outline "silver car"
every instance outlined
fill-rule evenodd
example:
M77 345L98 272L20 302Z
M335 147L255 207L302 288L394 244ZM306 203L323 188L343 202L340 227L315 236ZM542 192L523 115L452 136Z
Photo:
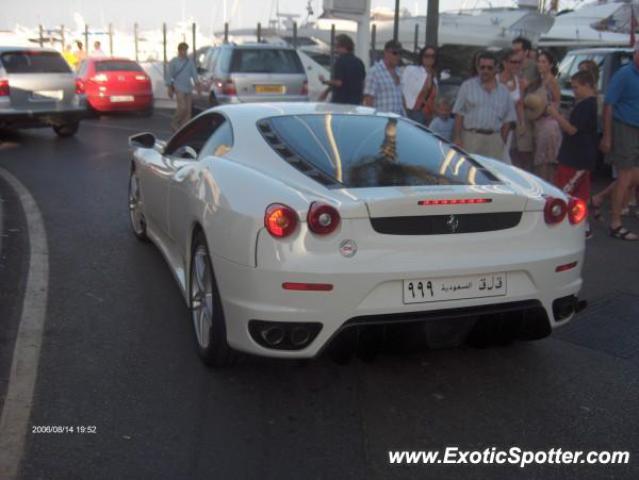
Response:
M308 82L302 63L295 49L284 46L257 43L239 45L227 44L216 47L208 51L199 70L202 87L200 95L195 94L195 106L200 109L204 109L221 104L253 102L308 101Z
M53 49L14 47L0 47L0 128L25 128L51 126L58 135L63 137L72 136L77 132L80 119L86 115L86 105L82 105L76 91L75 75L69 66L59 53Z

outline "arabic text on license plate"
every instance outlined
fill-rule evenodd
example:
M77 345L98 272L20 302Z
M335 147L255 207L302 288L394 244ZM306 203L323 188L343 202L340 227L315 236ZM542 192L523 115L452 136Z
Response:
M45 91L35 91L33 98L36 100L58 100L58 101L63 99L64 94L63 90L47 90Z
M257 85L256 88L256 93L270 93L281 94L285 93L285 89L283 85Z
M415 279L403 281L403 303L415 303L487 297L502 296L506 295L506 272L444 278Z
M134 97L132 96L112 96L111 95L110 100L112 103L123 102L130 102L134 100Z

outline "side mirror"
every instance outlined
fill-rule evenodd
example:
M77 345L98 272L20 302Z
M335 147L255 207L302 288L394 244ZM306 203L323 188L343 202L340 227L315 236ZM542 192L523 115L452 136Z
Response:
M129 137L129 146L133 148L152 148L155 146L156 140L155 136L152 133L146 132L138 134Z
M174 153L174 157L175 156L182 159L195 160L197 159L197 152L191 147L187 145L188 146L183 146L177 149L178 150Z

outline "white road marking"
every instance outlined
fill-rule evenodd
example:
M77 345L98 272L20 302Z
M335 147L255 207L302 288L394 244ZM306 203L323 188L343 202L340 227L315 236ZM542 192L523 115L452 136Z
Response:
M42 216L35 201L29 192L14 176L1 167L0 174L10 185L18 196L25 214L30 247L29 270L24 295L21 317L14 348L7 393L0 419L0 478L4 480L16 480L18 475L28 429L38 368L39 356L43 337L47 303L49 266L47 240Z
M2 197L0 197L0 261L2 258L2 241L3 237L8 236L2 232L4 232L3 225L3 205L4 201Z

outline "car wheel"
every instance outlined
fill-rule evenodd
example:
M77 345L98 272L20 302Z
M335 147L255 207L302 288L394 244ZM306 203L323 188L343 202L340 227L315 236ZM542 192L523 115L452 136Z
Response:
M53 129L59 137L70 137L74 135L78 131L79 127L79 122L75 122L58 125L53 126Z
M232 365L236 360L236 354L229 346L227 342L225 321L219 293L216 282L206 241L203 235L199 232L194 239L191 258L190 277L190 303L192 320L199 354L205 364L215 367L222 367Z
M139 179L134 169L132 170L130 175L128 200L130 224L134 235L139 239L146 242L148 239L146 232L146 224L141 197L139 183Z

